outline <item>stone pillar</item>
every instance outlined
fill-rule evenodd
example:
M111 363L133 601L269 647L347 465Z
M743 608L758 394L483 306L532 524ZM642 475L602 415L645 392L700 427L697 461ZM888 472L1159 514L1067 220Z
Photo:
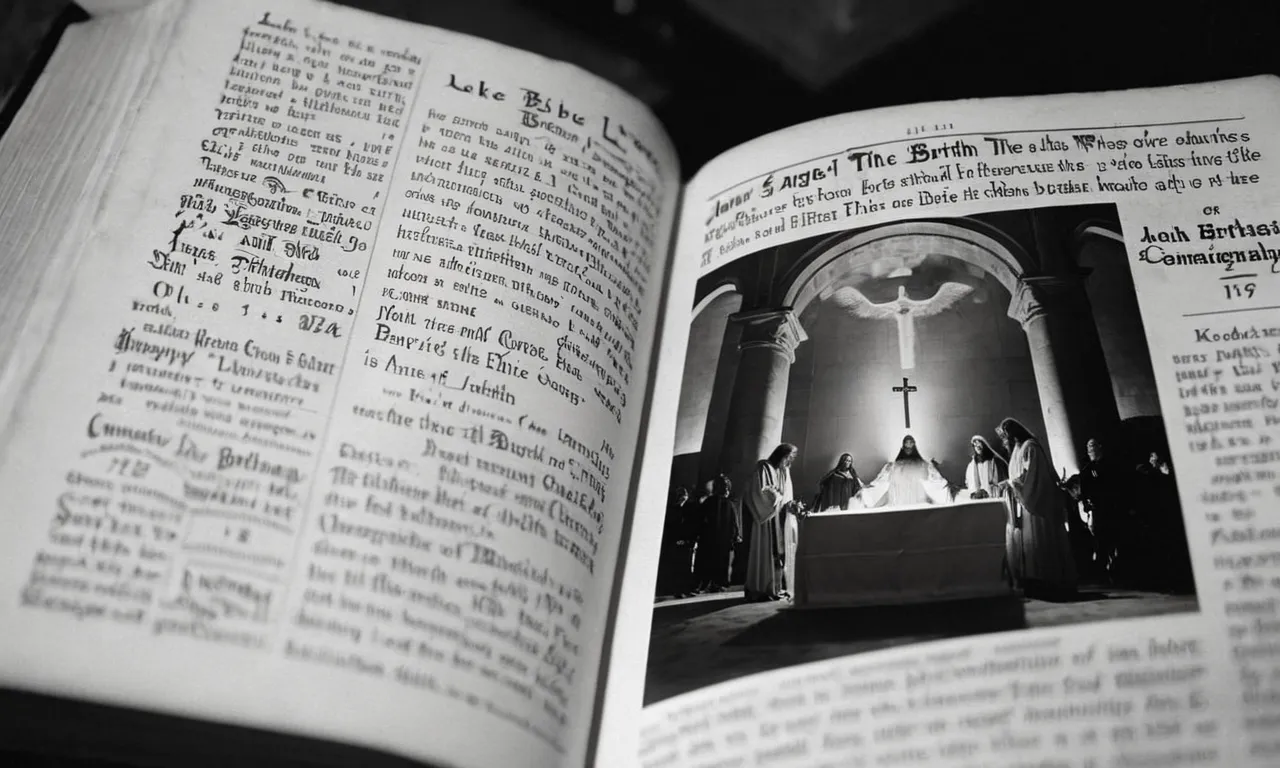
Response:
M1154 371L1134 284L1123 241L1117 234L1087 234L1076 241L1075 259L1077 264L1090 270L1086 288L1112 381L1119 415L1122 420L1136 418L1161 416ZM1111 453L1119 457L1120 446L1113 446Z
M1027 335L1046 433L1043 437L1056 471L1074 475L1085 460L1085 444L1090 437L1100 437L1105 443L1116 434L1119 419L1110 377L1081 275L1064 276L1024 277L1018 286L1008 311L1009 316L1020 323Z
M742 328L740 323L726 322L707 412L699 458L699 480L712 479L721 472L729 472L733 469L722 460L729 419L729 411L738 369L740 354L739 346Z
M769 454L781 440L790 370L795 360L795 348L807 337L793 310L787 308L740 312L729 318L741 331L737 371L730 398L723 449L720 454L720 469L728 474L739 492L745 492L745 481L755 463Z

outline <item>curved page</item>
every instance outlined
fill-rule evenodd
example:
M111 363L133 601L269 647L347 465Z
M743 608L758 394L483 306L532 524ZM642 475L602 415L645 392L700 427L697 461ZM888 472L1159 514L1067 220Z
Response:
M0 680L9 686L342 740L454 765L561 765L582 762L644 391L678 179L673 152L650 114L616 89L573 68L492 44L314 3L191 3L99 215L64 311L4 448L0 477L7 528L0 554Z

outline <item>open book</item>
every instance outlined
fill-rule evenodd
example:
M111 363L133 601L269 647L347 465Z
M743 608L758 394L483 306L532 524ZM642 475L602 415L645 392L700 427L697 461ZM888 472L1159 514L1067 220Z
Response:
M1280 242L1276 173L1279 88L1267 78L1165 90L923 105L825 119L730 148L685 184L660 124L634 98L575 68L475 39L306 0L163 1L72 27L0 144L0 510L0 667L7 747L182 764L409 761L450 766L709 765L1271 765L1279 749L1275 545Z

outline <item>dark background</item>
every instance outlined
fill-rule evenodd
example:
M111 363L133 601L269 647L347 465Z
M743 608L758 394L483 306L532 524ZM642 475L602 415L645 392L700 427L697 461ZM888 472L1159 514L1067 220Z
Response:
M932 100L1157 86L1280 72L1280 4L1270 0L1083 0L1072 2L1021 0L490 0L341 0L343 4L480 36L575 63L618 84L648 103L674 137L686 178L717 153L747 139L806 120L849 111ZM11 90L21 96L21 77L39 69L40 50L68 20L85 17L69 0L0 0L0 105Z
M344 4L476 35L571 62L615 82L649 104L674 138L686 178L717 153L758 135L825 115L922 101L1157 86L1280 72L1280 2L1269 0L1088 0L1049 2L1018 0L567 0L546 3L521 0L344 0ZM0 691L0 764L79 768L126 765L97 759L101 754L126 755L131 765L406 765L403 761L319 742ZM68 0L0 0L0 129L7 125L66 25L87 17ZM135 733L148 731L159 737L140 748Z

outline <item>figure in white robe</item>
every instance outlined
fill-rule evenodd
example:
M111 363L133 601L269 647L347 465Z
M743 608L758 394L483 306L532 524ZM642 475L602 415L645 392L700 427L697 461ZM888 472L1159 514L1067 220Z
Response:
M994 452L987 440L979 434L971 438L972 453L971 460L966 469L965 488L969 499L983 499L999 496L996 486L1007 477L1007 467L1004 459Z
M997 429L1010 454L1009 479L997 487L1010 489L1019 513L1021 533L1021 574L1028 593L1040 592L1049 597L1072 592L1076 589L1077 576L1066 525L1066 504L1055 472L1043 447L1030 431L1016 419L1006 418Z
M799 531L799 509L798 504L793 502L783 517L784 538L783 597L789 600L794 599L796 580L796 571Z
M758 462L745 497L746 506L753 526L745 583L746 599L753 601L779 600L788 597L791 581L794 577L794 562L798 532L798 524L793 513L793 497L789 469L794 460L797 448L789 444L782 444L775 449L768 459Z
M950 503L951 499L947 489L948 483L933 463L924 459L918 452L914 438L907 434L895 460L885 465L877 477L863 492L863 500L866 507L892 507L910 505Z
M972 457L966 469L964 497L974 500L1000 498L1004 500L1006 511L1005 548L1004 568L1006 576L1011 585L1018 589L1021 585L1021 533L1018 526L1017 502L1010 490L1001 484L1009 477L1006 460L995 452L988 441L981 435L971 437Z

